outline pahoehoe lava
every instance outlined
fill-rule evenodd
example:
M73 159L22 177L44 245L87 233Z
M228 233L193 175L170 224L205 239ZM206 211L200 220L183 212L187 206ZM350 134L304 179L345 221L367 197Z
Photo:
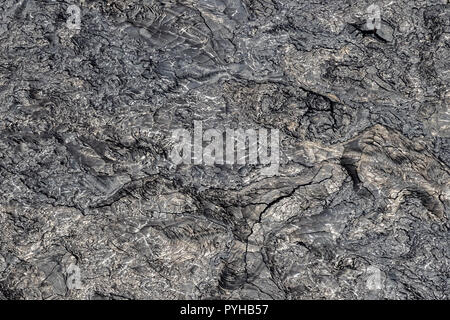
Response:
M376 1L380 14L377 28L369 28L367 10L373 1L227 0L77 0L69 2L57 0L0 0L0 299L450 299L450 265L449 212L450 206L450 2L443 0ZM202 122L204 130L213 129L221 134L229 128L279 131L279 166L276 173L265 175L263 163L174 164L170 156L174 147L173 132L194 131L194 121Z

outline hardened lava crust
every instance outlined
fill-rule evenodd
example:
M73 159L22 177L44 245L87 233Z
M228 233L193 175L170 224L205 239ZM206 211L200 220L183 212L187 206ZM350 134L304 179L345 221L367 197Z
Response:
M445 0L306 0L118 0L0 0L0 299L450 299L450 223L450 3ZM260 162L262 144L246 143L248 161L209 164L190 154L187 162L173 163L174 133L193 132L196 124L202 124L202 132L219 132L224 142L227 129L267 132L278 145L275 170L267 174L268 163ZM258 149L258 161L250 162L250 151ZM192 147L205 152L206 140ZM274 144L266 150L276 156Z

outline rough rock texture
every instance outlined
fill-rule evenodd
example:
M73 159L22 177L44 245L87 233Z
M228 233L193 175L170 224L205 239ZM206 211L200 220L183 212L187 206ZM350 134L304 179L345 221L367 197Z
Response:
M449 299L450 291L450 182L450 3L444 0L377 0L381 15L380 29L367 29L367 8L373 1L341 0L314 1L286 0L134 0L104 1L0 0L0 299L204 299L209 298L290 299ZM280 129L280 166L278 176L260 175L264 165L174 165L169 157L174 129L192 128L194 120L202 120L204 128ZM67 8L71 3L81 7L80 30L69 28ZM70 286L73 267L79 268L81 287Z

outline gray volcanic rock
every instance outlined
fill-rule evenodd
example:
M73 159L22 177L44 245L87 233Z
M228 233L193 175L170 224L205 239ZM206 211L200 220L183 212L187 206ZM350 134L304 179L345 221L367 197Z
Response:
M0 28L0 299L449 299L450 293L450 3L442 0L377 1L380 17L367 16L372 1L224 0L106 0L75 0L71 9L65 0L1 0ZM174 131L185 129L192 134L199 121L205 130L214 129L222 135L227 129L270 130L273 143L275 130L279 130L279 166L276 173L266 175L267 163L174 163L170 155L175 146ZM372 18L380 23L376 29L366 22ZM260 143L245 145L262 151Z

